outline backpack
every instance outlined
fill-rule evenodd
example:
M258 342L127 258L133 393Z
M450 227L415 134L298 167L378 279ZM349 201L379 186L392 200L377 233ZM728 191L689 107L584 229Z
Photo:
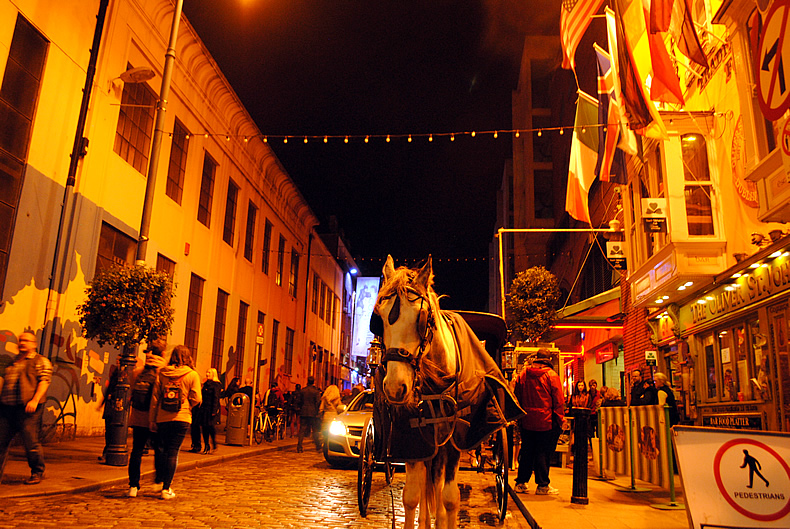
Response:
M169 412L176 412L180 411L182 399L180 383L185 375L183 375L176 380L170 379L168 383L164 385L162 398L160 404L161 410Z
M144 411L149 411L151 398L155 381L157 377L157 373L156 369L150 368L145 368L136 379L132 389L131 400L131 407L137 410Z

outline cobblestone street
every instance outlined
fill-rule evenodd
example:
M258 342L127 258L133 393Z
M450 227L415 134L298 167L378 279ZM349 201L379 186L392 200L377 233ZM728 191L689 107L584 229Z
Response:
M126 498L127 488L118 486L94 492L5 500L0 508L0 528L47 527L202 527L323 528L344 527L381 529L392 526L392 507L394 502L398 528L403 525L403 510L400 500L404 479L402 470L394 475L391 491L381 472L374 472L367 518L360 517L356 498L357 476L356 468L334 469L327 464L320 453L309 450L299 455L290 449L237 460L227 464L177 472L173 485L177 497L170 501L160 499L151 482L144 482L138 498ZM510 528L529 527L513 503L504 524L497 524L494 497L494 476L466 470L460 472L462 506L459 517L459 528L496 526ZM145 470L152 464L151 457L146 457L142 463Z

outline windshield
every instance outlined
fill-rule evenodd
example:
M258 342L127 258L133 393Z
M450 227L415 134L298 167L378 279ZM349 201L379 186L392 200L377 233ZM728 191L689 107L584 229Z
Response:
M372 410L373 406L374 398L372 391L366 391L359 394L349 405L347 411L357 411Z

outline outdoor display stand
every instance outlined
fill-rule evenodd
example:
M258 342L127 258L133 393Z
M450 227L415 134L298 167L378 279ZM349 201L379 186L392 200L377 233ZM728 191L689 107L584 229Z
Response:
M786 528L790 526L790 434L760 431L684 426L674 426L672 437L677 456L690 526L694 529L715 528L739 529L754 528Z

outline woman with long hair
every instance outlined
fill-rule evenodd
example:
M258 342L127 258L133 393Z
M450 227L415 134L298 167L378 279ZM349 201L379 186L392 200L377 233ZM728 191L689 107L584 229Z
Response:
M203 453L206 454L213 452L217 449L216 436L216 424L220 415L220 400L222 396L222 385L219 380L218 374L216 368L208 368L206 375L206 379L203 384L202 389L201 419L202 423L201 426L203 441Z
M589 408L589 395L586 384L584 380L579 380L574 385L571 397L570 408Z
M171 485L177 467L179 450L190 427L192 418L191 409L202 402L200 378L194 369L191 352L186 346L178 345L172 351L169 364L160 370L153 391L149 415L150 429L159 433L163 467L161 477L163 481L162 499L171 499L175 497Z
M333 420L343 408L339 389L337 385L332 384L325 389L322 395L319 410L319 415L321 418L321 431L325 441L327 437L329 426Z

